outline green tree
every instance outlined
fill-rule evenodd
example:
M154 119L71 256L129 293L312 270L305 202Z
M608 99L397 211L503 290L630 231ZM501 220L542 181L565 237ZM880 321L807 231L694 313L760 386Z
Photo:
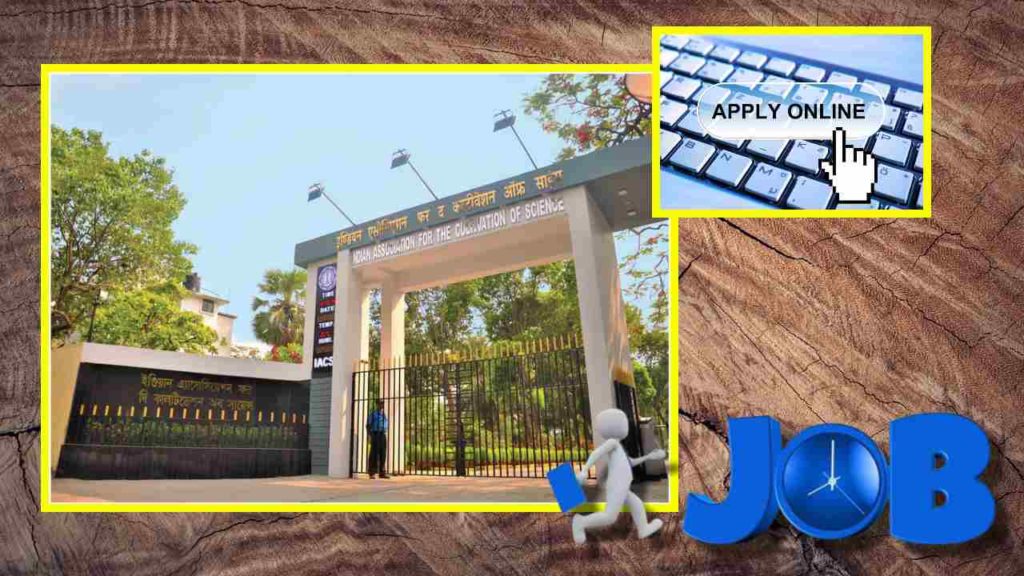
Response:
M622 256L619 263L621 274L628 279L623 288L624 295L636 302L645 302L649 310L648 321L655 327L663 331L667 326L669 309L667 288L669 260L668 245L668 224L664 221L621 231L616 235L620 245L632 246L631 250Z
M168 283L157 287L114 293L97 309L92 329L92 341L102 343L136 347L150 349L199 353L211 353L216 351L217 335L215 331L204 324L202 317L197 313L181 310L181 301L185 294L185 289L177 283Z
M265 271L263 280L258 287L261 294L267 298L257 296L253 298L252 309L255 313L252 322L254 333L260 340L274 346L284 346L295 343L301 344L303 340L305 287L307 280L307 272L301 269L289 270L272 269Z
M479 291L478 306L484 326L484 332L491 341L519 341L578 332L580 327L575 268L571 261L563 261L487 277L478 281Z
M184 197L172 181L172 174L162 159L145 150L131 157L111 158L100 132L52 127L51 132L51 213L52 217L51 248L51 327L53 339L59 343L75 332L83 332L102 291L117 295L151 286L180 282L192 268L188 256L196 252L193 245L175 239L172 226L185 205Z
M425 352L438 352L447 349L457 349L466 345L477 330L472 323L477 300L478 281L472 280L442 287L427 289L407 294L405 318L406 330L406 352L410 354Z

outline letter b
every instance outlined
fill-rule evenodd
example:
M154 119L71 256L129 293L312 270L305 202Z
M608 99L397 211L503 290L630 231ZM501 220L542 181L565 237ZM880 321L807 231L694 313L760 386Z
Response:
M968 541L986 532L995 520L995 502L989 488L978 478L988 464L990 449L988 440L981 428L966 418L952 414L920 414L892 421L890 428L891 466L891 483L890 520L892 536L905 541L922 544L952 544ZM936 499L940 493L946 501L939 505ZM936 457L945 461L937 464Z

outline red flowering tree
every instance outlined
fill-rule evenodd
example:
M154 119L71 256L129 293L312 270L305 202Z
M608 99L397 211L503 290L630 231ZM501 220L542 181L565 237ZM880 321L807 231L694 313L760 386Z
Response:
M554 74L546 77L538 90L527 95L524 100L524 111L540 120L545 131L556 134L567 143L558 156L560 160L570 158L578 154L616 144L628 139L649 135L651 130L649 107L632 99L626 89L624 75L580 74Z

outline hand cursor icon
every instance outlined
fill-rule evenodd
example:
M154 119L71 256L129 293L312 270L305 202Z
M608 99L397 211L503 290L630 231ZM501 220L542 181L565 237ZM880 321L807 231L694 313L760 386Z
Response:
M829 177L834 191L838 194L840 202L867 202L876 178L876 162L874 157L866 151L847 145L845 131L841 128L835 128L833 135L833 144L834 154L833 163L822 159L819 167L826 172Z

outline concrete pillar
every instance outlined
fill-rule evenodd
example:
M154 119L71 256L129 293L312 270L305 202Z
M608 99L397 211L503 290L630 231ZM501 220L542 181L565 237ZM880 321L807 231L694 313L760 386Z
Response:
M614 380L629 384L633 382L624 303L621 293L618 264L613 233L602 212L581 186L563 192L568 214L574 262L576 272L587 376L592 426L601 411L616 407L614 388ZM593 438L595 446L605 441L594 429Z
M368 326L365 322L364 310L368 310L366 289L352 266L351 251L343 250L338 253L337 290L335 319L334 359L331 386L328 474L334 477L347 477L350 473L351 438L353 416L352 411L352 376L367 337Z
M307 281L305 289L305 311L303 335L303 372L308 375L312 373L312 364L313 348L315 340L315 320L317 313L316 303L317 281L316 277L319 266L323 265L323 262L307 266Z
M381 346L380 355L384 366L389 368L381 379L381 394L385 401L385 409L389 419L388 448L388 473L402 473L405 469L405 444L404 440L405 408L405 395L404 370L393 367L405 365L405 295L391 277L381 283Z

